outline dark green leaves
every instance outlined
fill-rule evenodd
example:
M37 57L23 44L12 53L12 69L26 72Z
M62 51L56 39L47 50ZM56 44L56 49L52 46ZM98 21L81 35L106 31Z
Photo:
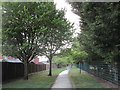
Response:
M92 2L88 3L86 2L84 3L72 3L72 6L76 9L78 10L74 11L81 17L81 35L80 33L79 37L80 45L81 43L84 47L84 50L89 53L89 58L93 60L100 60L115 61L119 62L118 61L115 57L118 57L120 53L118 53L120 50L119 46L115 46L120 44L120 25L119 19L120 11L120 7L119 3L115 2L114 3L108 2L102 3L96 2Z

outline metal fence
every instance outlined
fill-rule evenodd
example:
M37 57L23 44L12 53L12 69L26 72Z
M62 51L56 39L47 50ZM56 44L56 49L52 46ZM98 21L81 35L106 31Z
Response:
M108 81L113 83L117 85L120 85L120 64L114 65L116 64L106 64L102 62L94 62L90 63L82 63L81 65L81 69L84 70L93 75L101 78Z
M3 82L14 79L21 77L25 76L24 75L24 67L23 63L15 63L3 62L2 65L2 82ZM46 65L44 64L37 64L29 63L28 66L28 73L30 73L28 74L37 72L41 71L46 70Z

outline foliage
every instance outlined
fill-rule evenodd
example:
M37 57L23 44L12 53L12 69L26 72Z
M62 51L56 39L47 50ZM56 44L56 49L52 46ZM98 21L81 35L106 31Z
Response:
M55 54L57 50L61 48L61 46L62 46L68 42L71 37L72 33L72 25L64 17L64 11L56 10L55 6L53 2L24 2L26 3L18 2L6 2L2 4L3 10L3 15L2 13L3 25L2 23L3 30L3 43L2 41L3 47L3 54L6 55L16 57L20 59L25 65L25 73L27 73L27 63L29 63L35 56L40 55L45 55L49 58L50 62L50 74L48 75L51 75L51 64L53 55Z
M56 55L55 62L60 62L58 61L60 60L56 58L60 58L61 60L59 61L62 61L62 63L67 64L73 64L74 60L73 62L73 58L71 54L71 48L63 48L65 49L61 49L60 53Z
M42 22L46 22L45 19L50 19L46 18L49 13L52 13L53 9L52 7L55 6L51 3L34 3L36 2L28 3L29 2L25 3L14 2L12 3L3 3L3 15L2 13L3 19L3 25L2 23L3 29L3 54L4 54L16 57L20 59L22 61L27 59L29 61L33 59L33 57L34 57L39 54L39 47L41 46L43 38L44 39L46 38L43 36L43 32L45 32L47 27L47 25L45 28L45 24Z
M88 53L89 59L90 60L107 60L107 62L119 62L120 52L120 46L119 48L120 40L120 29L120 24L119 20L120 16L120 10L119 12L120 6L118 2L108 2L104 3L92 2L78 3L78 2L76 3L71 3L74 8L74 12L79 15L81 20L80 19L81 32L78 38L81 45L82 44L84 46L84 50Z
M71 50L71 55L73 59L74 62L77 63L83 62L86 61L88 55L87 52L86 53L83 49L83 47L79 42L78 38L73 38L72 42L73 40Z
M71 56L70 55L68 56L55 56L53 60L54 63L58 65L66 65L74 63L73 62L73 60Z
M48 15L47 18L46 16L47 19L49 15L49 19L46 20L45 22L47 26L47 29L43 35L46 37L44 38L46 39L42 40L41 52L40 51L41 55L45 55L49 60L50 64L50 69L49 76L53 75L52 74L52 70L51 70L52 68L51 67L53 56L56 55L57 51L61 49L64 45L69 44L71 41L72 36L73 32L73 24L72 24L63 16L65 15L64 11L60 11L54 10L55 8L54 6L53 9Z
M20 2L4 2L2 6L3 11L2 16L3 22L2 26L3 32L2 39L3 37L2 45L3 43L3 54L9 56L17 57L18 58L24 63L25 67L25 79L29 78L28 77L27 68L27 63L29 63L33 58L39 54L41 45L42 45L42 40L46 38L45 37L43 34L46 30L47 27L45 23L44 23L47 18L48 20L50 19L45 17L50 13L52 13L53 9L53 3L47 3L41 2L43 3L29 2L24 3Z
M72 56L75 63L82 62L84 62L85 61L87 57L87 53L84 51L72 51L71 54L72 52Z
M55 59L55 62L58 63L64 63L71 64L75 63L84 62L87 58L88 54L83 50L82 51L82 47L79 43L78 39L76 38L72 38L72 47L70 48L68 48L61 50L60 55L59 53Z

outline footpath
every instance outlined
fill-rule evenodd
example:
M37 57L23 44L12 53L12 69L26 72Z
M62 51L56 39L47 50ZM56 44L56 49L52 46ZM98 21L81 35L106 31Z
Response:
M68 72L69 74L70 68L68 66L67 70L62 71L58 76L56 80L51 89L52 90L54 90L54 88L69 88L69 90L72 90L72 85L69 79Z

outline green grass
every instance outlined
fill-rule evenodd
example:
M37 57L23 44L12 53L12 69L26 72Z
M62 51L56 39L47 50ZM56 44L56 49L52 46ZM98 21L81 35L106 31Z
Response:
M40 73L33 74L29 76L29 80L22 80L24 79L15 80L15 81L4 84L3 83L3 88L50 88L53 84L54 83L56 78L61 71L65 70L65 68L60 68L58 69L54 69L53 72L53 76L48 76L48 72L47 71L43 72L38 72Z
M86 74L83 72L81 73L83 74L80 74L80 70L77 68L73 67L71 71L69 72L69 76L74 88L104 88L99 82L95 80L90 76Z

